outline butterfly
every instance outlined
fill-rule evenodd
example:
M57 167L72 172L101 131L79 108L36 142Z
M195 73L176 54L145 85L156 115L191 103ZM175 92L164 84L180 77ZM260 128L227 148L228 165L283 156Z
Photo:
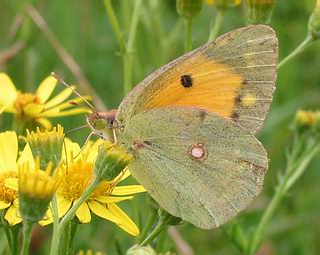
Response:
M96 112L86 118L89 124L96 132L105 136L113 130L117 144L124 146L134 157L129 166L132 175L146 188L148 192L166 211L191 223L198 227L206 229L215 228L227 222L248 206L261 191L268 164L267 152L254 135L261 127L268 112L275 88L278 57L278 44L276 34L270 27L263 25L254 25L234 30L167 64L150 75L136 86L121 103L117 111L103 112Z

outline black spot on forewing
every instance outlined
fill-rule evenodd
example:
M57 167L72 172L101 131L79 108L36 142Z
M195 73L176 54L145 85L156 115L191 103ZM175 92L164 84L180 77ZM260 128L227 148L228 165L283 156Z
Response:
M183 86L183 87L188 88L192 86L193 84L193 80L191 76L189 75L182 75L180 81Z

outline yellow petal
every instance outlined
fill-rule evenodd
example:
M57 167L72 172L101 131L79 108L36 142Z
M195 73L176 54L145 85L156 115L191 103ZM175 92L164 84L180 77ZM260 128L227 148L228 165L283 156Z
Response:
M111 194L114 195L129 195L144 192L146 192L146 189L141 185L129 185L125 186L116 186L113 190Z
M7 113L17 114L17 110L12 106L14 105L8 104L4 106L0 106L3 108L3 112L9 112ZM1 115L1 111L0 113Z
M91 145L85 147L84 150L85 152L85 150L89 150L89 154L87 160L89 162L93 163L95 161L98 154L98 152L99 146L105 142L103 139L100 139L96 140L93 144L89 144Z
M38 88L36 92L36 95L40 101L40 103L45 103L48 99L52 93L56 86L57 82L57 81L54 77L50 76L49 76L44 80L42 81Z
M87 204L88 203L84 203L77 209L76 214L77 217L81 223L87 223L91 221L91 217L90 210Z
M46 118L38 118L34 120L37 122L47 130L51 130L52 129L52 125L50 121Z
M16 164L16 160L18 151L18 141L16 133L12 131L8 131L0 133L0 171L9 170L14 170Z
M44 106L40 104L33 103L29 103L31 104L27 104L24 108L24 111L27 115L32 116L38 115L39 114L44 110Z
M10 202L0 201L0 210L7 208L12 204Z
M0 114L1 114L8 109L11 104L12 103L7 103L9 104L3 105L1 106L0 104Z
M21 222L22 220L22 218L19 213L19 208L14 206L11 206L8 210L5 216L5 218L11 226L15 225Z
M16 88L15 87L12 81L7 74L3 73L0 73L0 92L1 90L0 97L0 105L6 105L11 104L15 101L17 94Z
M87 162L92 163L94 163L97 157L98 153L98 151L91 151L90 149L90 152L87 158Z
M118 223L116 223L118 226L130 234L134 236L140 235L139 234L140 232L138 228L135 223L131 220L125 212L121 210L122 209L115 204L111 203L109 204L108 205L108 210L118 219Z
M129 196L117 197L104 196L100 196L95 199L95 200L100 202L103 203L114 203L126 200L130 200L133 199L133 196Z
M26 144L22 153L17 162L17 165L21 165L23 163L28 162L31 168L34 168L35 164L33 155L30 147L29 144Z
M18 191L18 178L7 178L4 183L5 187L6 187L13 190Z
M81 156L80 155L79 153L81 149L79 145L79 144L76 143L71 141L71 140L67 138L64 140L65 146L65 147L62 152L62 158L65 160L69 161L74 157L77 155ZM67 159L66 156L65 149L66 148L67 154Z
M88 113L88 110L84 108L76 108L74 109L62 111L58 111L56 110L51 112L47 111L45 111L38 115L40 117L61 117L75 115L83 113ZM54 107L52 110L55 109Z
M75 86L70 86L72 87L68 88L65 89L53 98L46 103L45 104L45 109L48 109L57 105L63 102L72 94L72 90L75 89Z
M74 107L74 104L72 104L68 101L64 103L58 105L53 108L47 110L46 112L52 113L51 112L51 111L53 112L57 112L57 110L59 111L65 109L67 109L71 107ZM72 99L72 103L73 102L77 104L83 101L83 99L81 98L76 98ZM90 99L90 97L88 97L84 96L85 99Z
M65 215L66 213L70 208L72 204L72 202L71 201L66 199L63 197L58 196L57 202L58 204L58 214L59 218Z
M89 206L92 212L98 216L107 220L111 221L115 223L119 222L118 221L117 217L110 212L105 206L98 202L93 200L90 200L88 203Z
M125 168L124 170L124 174L122 171L116 178L117 180L120 176L121 177L119 182L123 181L124 180L130 176L131 174L131 173L128 168Z

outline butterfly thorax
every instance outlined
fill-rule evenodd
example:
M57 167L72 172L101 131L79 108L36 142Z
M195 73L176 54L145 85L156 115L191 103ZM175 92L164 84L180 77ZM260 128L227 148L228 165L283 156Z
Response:
M116 116L117 110L111 110L109 111L105 111L95 112L87 116L86 119L88 124L94 132L100 136L105 139L112 139L112 131L114 127L115 118Z

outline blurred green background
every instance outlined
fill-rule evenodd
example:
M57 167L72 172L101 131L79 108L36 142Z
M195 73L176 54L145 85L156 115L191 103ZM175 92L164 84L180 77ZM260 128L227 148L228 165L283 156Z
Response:
M85 76L108 108L117 108L123 97L123 68L118 46L108 21L102 1L69 1L61 0L49 1L29 1L40 13L54 34L80 67ZM259 135L269 154L270 166L266 177L264 190L249 208L236 219L248 229L253 228L257 222L274 191L278 176L285 168L285 149L291 141L289 126L295 113L299 108L320 109L320 43L317 43L279 70L274 100L264 128ZM54 71L61 75L68 83L79 84L79 79L71 73L43 34L30 18L26 17L15 33L15 27L19 22L19 18L24 17L24 4L28 1L0 0L0 54L18 42L26 43L24 48L5 62L0 64L0 71L7 72L20 90L33 92L44 78ZM320 158L318 157L283 201L267 230L267 239L259 254L320 254ZM133 76L135 85L158 67L183 54L184 34L183 22L176 13L174 0L143 0L133 54L134 61ZM306 36L308 19L315 6L315 0L296 1L282 0L275 7L271 24L277 33L279 40L280 59L289 54ZM94 218L93 224L81 225L77 243L77 249L89 249L116 254L116 241L124 252L135 240L109 222ZM180 234L193 249L195 254L240 254L226 235L224 228L207 231L195 228L188 223L178 227ZM201 13L195 20L193 28L193 48L198 47L207 41L211 21L215 14L215 8L203 5ZM136 201L120 203L142 228L150 211L147 195L138 195ZM128 36L134 1L128 0L114 0L113 5L125 37ZM239 7L228 10L220 33L226 32L245 25L243 9ZM84 116L54 119L53 124L60 123L68 130L85 124ZM51 236L49 230L37 245L35 254L46 254L49 245L45 239ZM11 116L5 114L0 116L0 126L2 131L10 128ZM71 134L72 139L83 142L89 130ZM168 237L164 242L168 250L174 250L174 243ZM78 85L78 90L84 94L88 92ZM4 234L0 228L2 239Z

